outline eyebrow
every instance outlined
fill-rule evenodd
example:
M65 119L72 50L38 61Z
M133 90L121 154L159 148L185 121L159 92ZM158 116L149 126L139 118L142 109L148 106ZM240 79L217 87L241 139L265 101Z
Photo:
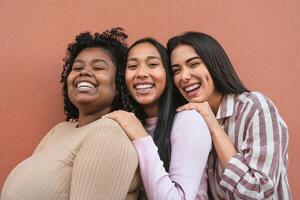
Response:
M105 60L101 59L93 59L92 62L92 64L99 62L101 62L105 63L105 65L109 66L107 62ZM74 63L79 62L80 63L84 63L84 61L80 59L76 59L74 62Z
M185 61L185 63L188 63L195 59L197 59L201 60L202 59L198 56L197 56L190 58ZM179 67L179 64L173 64L172 67Z
M193 60L196 59L200 59L201 61L200 57L196 56L191 58L190 58L184 62L188 63Z
M149 56L148 55L147 60L154 59L162 60L158 57L156 56Z
M159 57L155 56L147 56L146 59L147 61L151 59L156 59L161 60ZM138 61L138 58L132 57L133 58L130 58L126 61Z

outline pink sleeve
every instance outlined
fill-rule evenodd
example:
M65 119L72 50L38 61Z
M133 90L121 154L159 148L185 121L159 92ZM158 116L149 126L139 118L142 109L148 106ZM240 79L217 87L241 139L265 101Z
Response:
M211 140L209 131L204 120L200 114L195 111L185 111L177 114L172 128L171 139L172 150L169 175L165 170L158 154L156 145L150 136L132 141L138 153L139 161L139 165L143 182L148 198L153 200L162 199L170 199L174 200L179 199L195 199L199 191L201 179L203 173L206 166L207 158L211 148ZM202 194L206 195L206 191L200 191Z

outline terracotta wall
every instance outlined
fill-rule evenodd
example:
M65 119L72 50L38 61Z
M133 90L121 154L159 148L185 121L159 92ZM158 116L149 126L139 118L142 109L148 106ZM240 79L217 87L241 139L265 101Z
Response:
M12 0L10 1L0 1L0 70L1 74L0 83L0 188L11 169L24 159L29 156L38 142L51 127L64 119L62 108L61 88L59 81L62 62L67 44L74 39L75 34L86 30L95 31L100 31L113 26L121 26L125 28L130 36L129 43L144 36L152 36L165 43L169 37L187 30L194 30L206 32L216 37L223 45L231 58L234 65L242 79L251 90L261 91L273 100L289 126L290 136L289 153L290 159L289 176L294 199L300 198L300 191L296 189L300 182L300 173L297 169L300 165L300 160L296 158L300 153L299 149L300 141L299 128L300 103L299 83L296 79L300 74L300 0L278 0L274 1L260 0L245 1L241 0L224 1L220 0L205 1L197 0L154 0L150 1L132 0L123 1L109 0L80 1L72 0L50 0L46 1L32 0L22 1Z

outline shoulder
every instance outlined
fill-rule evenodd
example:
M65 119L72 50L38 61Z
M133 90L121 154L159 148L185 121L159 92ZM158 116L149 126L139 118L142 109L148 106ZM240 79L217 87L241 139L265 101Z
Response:
M67 130L71 128L73 125L73 127L76 126L75 123L69 122L61 122L55 125L55 126L51 128L47 135L55 135L65 130Z
M174 121L174 125L180 123L203 123L203 122L205 123L204 119L200 113L195 110L188 110L184 111L176 113Z
M73 129L74 129L76 125L77 124L73 122L69 122L65 121L66 122L61 122L57 124L49 131L47 135L48 135L54 138L58 137L62 137L62 135L64 135L69 132Z
M131 143L127 135L121 127L117 122L111 119L106 118L102 118L100 119L95 121L92 125L88 127L88 137L91 138L97 138L100 140L102 140L102 138L105 138L109 140L115 140L115 142L119 142L124 143L131 144Z
M63 121L65 122L61 122L55 125L52 129L56 130L61 129L63 129L68 128L66 129L73 127L77 126L75 125L77 124L73 122Z
M175 119L173 125L173 132L184 130L186 131L199 132L200 130L207 131L208 133L208 128L206 123L204 119L200 113L195 110L188 110L186 111L179 112L175 115Z
M99 119L94 122L93 122L97 128L104 127L111 127L113 129L123 131L123 130L119 124L114 120L107 118L101 118Z
M251 108L256 110L259 112L268 110L277 112L277 109L273 102L267 97L263 94L259 92L254 91L252 92L245 92L239 95L238 94L237 101L238 103L242 103L241 104L250 106Z
M250 108L243 108L244 112L247 112L244 110L248 110L247 113L247 118L251 117L251 119L255 118L260 119L257 121L269 121L267 122L274 121L272 122L278 121L283 127L287 127L284 121L281 117L276 106L275 105L270 99L263 94L259 92L253 91L255 92L246 92L239 95L238 96L238 105L240 100L241 104L242 102L242 107L244 107L248 106Z

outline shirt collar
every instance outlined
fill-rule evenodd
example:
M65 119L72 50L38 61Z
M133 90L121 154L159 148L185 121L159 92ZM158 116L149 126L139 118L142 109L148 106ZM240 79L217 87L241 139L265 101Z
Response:
M217 113L216 118L216 119L220 119L228 117L232 115L234 111L234 103L235 101L234 94L230 94L228 95L224 95L223 97Z

